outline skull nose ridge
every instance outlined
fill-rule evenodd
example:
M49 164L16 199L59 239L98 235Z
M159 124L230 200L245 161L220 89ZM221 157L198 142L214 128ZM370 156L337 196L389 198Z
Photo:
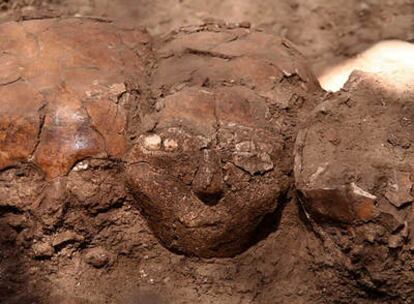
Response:
M223 177L220 158L216 151L208 149L204 149L200 164L198 169L193 180L192 187L194 194L204 203L209 205L213 205L217 203L221 198L223 194Z

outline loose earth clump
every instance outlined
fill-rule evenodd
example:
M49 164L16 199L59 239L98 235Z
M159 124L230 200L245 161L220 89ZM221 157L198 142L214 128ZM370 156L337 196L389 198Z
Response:
M317 106L299 134L296 142L295 163L296 186L299 191L302 202L311 219L332 239L348 263L346 267L353 272L358 283L375 293L395 297L404 297L413 301L412 274L413 263L411 255L414 248L414 238L412 234L414 227L412 150L414 118L413 98L414 88L411 81L404 82L404 72L389 74L374 74L359 72L354 72L343 90L335 94L329 95L324 102Z

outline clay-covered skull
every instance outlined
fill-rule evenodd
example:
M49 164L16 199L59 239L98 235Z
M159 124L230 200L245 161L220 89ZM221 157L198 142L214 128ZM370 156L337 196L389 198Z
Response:
M129 120L129 108L135 108L139 97L138 88L143 86L145 75L145 59L150 55L149 47L150 39L144 31L95 20L74 18L70 19L53 19L3 23L0 27L0 208L34 220L22 234L25 242L34 239L43 239L58 246L61 241L54 241L50 232L74 234L64 229L80 231L85 229L66 223L66 215L76 208L83 208L94 212L107 209L126 200L127 195L120 177L122 159L128 148L127 125ZM33 227L39 227L37 232L32 231Z
M161 41L157 47L156 63L152 72L152 108L143 116L141 128L137 133L137 140L127 159L127 172L130 189L154 232L167 247L183 253L208 257L217 256L229 256L239 253L249 245L255 230L265 215L273 212L291 185L292 159L292 145L299 113L305 108L310 108L317 102L312 93L318 92L318 84L301 56L290 43L265 33L248 28L221 24L208 24L201 26L184 28Z
M72 19L62 20L51 19L18 23L12 22L1 25L0 58L0 90L1 106L0 111L1 137L0 170L21 162L29 162L36 166L49 179L66 175L79 160L92 156L111 157L121 157L127 148L125 136L127 115L119 102L119 97L126 92L125 82L129 79L142 80L144 73L143 58L136 55L135 47L148 41L148 37L142 32L119 28L111 24L92 20Z
M91 19L50 19L5 24L0 27L2 38L0 42L0 96L2 104L0 111L0 162L3 204L20 210L33 212L47 230L51 231L71 219L65 219L67 209L81 207L96 213L131 200L139 208L156 235L166 247L187 254L207 257L235 255L245 249L252 241L256 229L264 217L274 211L292 185L293 158L292 149L298 123L318 101L319 85L300 54L289 42L245 26L212 23L183 29L173 33L150 47L151 40L143 31ZM53 244L59 245L65 235ZM77 230L75 223L70 225L71 229Z

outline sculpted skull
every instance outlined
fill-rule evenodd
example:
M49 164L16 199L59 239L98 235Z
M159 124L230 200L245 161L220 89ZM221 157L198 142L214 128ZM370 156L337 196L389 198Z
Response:
M126 133L129 113L127 104L136 102L132 98L126 99L129 90L142 85L145 68L145 58L149 53L150 36L140 30L86 18L52 19L2 23L0 27L0 210L12 210L33 220L33 226L40 226L42 233L35 235L29 233L25 240L36 245L36 241L45 240L51 244L56 244L50 232L56 232L59 225L72 228L61 232L73 234L73 230L82 229L80 224L67 224L74 218L79 218L79 214L72 216L76 209L95 213L99 211L110 209L113 205L123 203L127 197L121 173L120 163L129 146ZM129 78L135 83L128 89L125 84ZM84 239L95 237L84 231ZM92 225L82 225L89 229Z
M164 100L165 107L155 115L158 123L154 129L141 135L136 146L131 153L128 168L129 177L144 212L148 217L152 228L168 246L180 251L189 251L194 254L211 255L219 255L237 252L249 242L249 236L265 214L272 212L275 208L277 199L287 188L288 182L278 159L283 152L283 142L281 134L266 124L267 105L246 90L238 88L223 90L212 90L189 88Z
M293 137L298 110L309 103L308 92L318 87L313 76L302 63L300 55L279 40L270 35L243 28L230 28L218 25L207 25L194 29L184 29L168 38L158 48L157 66L152 72L154 108L142 117L142 125L136 141L127 159L127 177L130 189L136 198L136 202L155 233L165 246L176 251L205 257L230 256L241 252L251 243L253 234L264 216L274 211L281 196L287 192L291 183Z
M312 94L320 88L301 56L289 42L244 26L212 23L181 29L159 42L151 40L145 32L124 26L88 19L46 20L4 24L0 28L4 38L0 40L0 87L2 106L0 110L0 171L0 197L8 198L1 201L23 212L31 212L50 232L60 223L65 222L65 211L79 209L94 213L129 203L138 206L155 234L166 247L186 254L208 257L230 256L242 252L252 241L252 236L264 217L275 210L281 197L288 191L293 182L293 144L298 120L306 110L314 106ZM33 182L33 191L23 194L19 186ZM84 238L94 239L93 232Z
M125 135L127 114L118 97L126 92L125 81L131 78L140 83L144 69L143 55L138 57L133 48L141 49L142 55L148 52L144 45L149 39L144 32L133 29L124 29L113 24L73 18L62 20L57 19L28 21L20 23L12 22L3 24L0 28L0 33L3 37L0 42L0 94L1 98L0 121L0 170L21 163L30 163L37 167L50 180L67 175L77 162L90 157L109 158L121 158L127 149L128 144ZM79 35L79 28L84 33Z

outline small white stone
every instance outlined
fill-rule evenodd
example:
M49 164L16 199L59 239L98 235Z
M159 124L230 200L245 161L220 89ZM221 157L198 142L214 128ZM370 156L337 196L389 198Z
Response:
M77 172L79 171L83 171L88 169L88 163L86 162L80 162L74 166L72 170L73 171Z
M173 139L169 139L169 138L165 140L163 144L164 144L164 146L165 150L169 152L174 151L178 148L178 143Z
M201 90L199 91L205 94L212 95L213 95L215 94L211 92L206 90Z
M160 136L156 134L151 134L153 135L149 135L144 138L144 148L150 151L155 151L160 150L161 146L162 140Z
M317 172L315 172L311 175L309 179L311 184L313 184L321 174L325 171L327 167L327 163L325 163L324 166L319 166L316 171Z
M377 197L366 191L357 186L355 183L351 183L352 191L353 189L354 194L365 197L376 201Z

